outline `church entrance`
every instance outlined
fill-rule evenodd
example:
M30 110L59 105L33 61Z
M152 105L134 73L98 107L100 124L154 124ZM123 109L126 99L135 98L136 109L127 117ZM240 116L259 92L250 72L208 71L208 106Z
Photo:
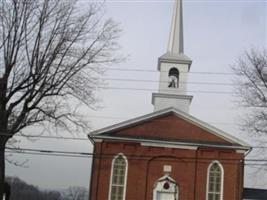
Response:
M177 200L175 198L175 194L173 193L162 192L158 192L157 195L157 200Z
M176 183L172 178L167 175L165 175L156 182L154 188L153 196L153 200L178 200L179 195L178 194L178 187Z

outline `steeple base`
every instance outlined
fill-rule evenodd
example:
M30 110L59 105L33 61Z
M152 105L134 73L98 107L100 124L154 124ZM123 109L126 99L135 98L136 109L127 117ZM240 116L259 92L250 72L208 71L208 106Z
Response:
M156 111L171 107L173 107L187 113L189 112L189 109L193 96L187 95L177 95L169 94L157 93L153 93L152 96L152 103L154 106L154 111Z

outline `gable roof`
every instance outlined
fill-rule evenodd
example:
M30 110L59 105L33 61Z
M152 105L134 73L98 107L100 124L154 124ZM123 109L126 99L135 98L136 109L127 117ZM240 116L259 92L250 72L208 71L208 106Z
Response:
M235 137L204 122L182 111L175 108L171 107L145 115L132 119L123 122L110 126L94 131L90 133L90 137L95 138L100 138L107 137L108 135L109 138L116 137L116 134L112 134L115 132L141 124L166 115L171 113L180 118L214 135L236 146L242 147L244 147L240 149L250 149L249 145L241 140ZM141 139L145 139L147 138L143 138Z

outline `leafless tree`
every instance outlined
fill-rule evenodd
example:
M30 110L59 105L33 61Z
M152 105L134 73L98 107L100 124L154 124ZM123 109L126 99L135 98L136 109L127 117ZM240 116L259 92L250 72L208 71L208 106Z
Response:
M233 69L236 75L235 86L235 93L237 96L237 102L243 109L240 126L241 130L245 133L247 133L253 143L258 146L267 146L267 79L267 53L266 49L258 50L253 48L252 50L245 52L243 56L240 57L238 61L233 67ZM262 177L259 179L263 180L267 170L266 165L257 163L258 164L253 165L249 165L251 173L253 174L253 179L256 180L258 179L254 177ZM257 159L266 159L266 148L254 148L252 153L250 153L250 156L257 156Z
M233 66L233 69L236 75L235 86L235 93L238 97L238 103L246 109L247 113L243 118L243 122L240 127L247 132L259 135L267 134L267 70L267 52L264 48L262 51L253 49L252 51L246 52L243 56L239 58L238 63Z
M64 199L63 199L61 193L58 191L44 190L40 189L36 186L35 185L31 185L16 177L7 177L6 180L9 185L10 185L10 189L11 193L10 200L56 200L66 200Z
M119 36L120 32L119 26L110 19L104 20L102 5L87 1L82 1L66 0L62 1L56 0L1 0L0 5L0 199L2 199L5 167L4 152L7 141L15 134L30 126L37 125L46 125L49 123L71 130L74 125L85 128L87 127L82 117L72 109L71 110L73 101L77 100L90 107L94 107L96 101L95 94L97 87L97 77L101 77L103 64L107 64L117 62L118 58L114 56L115 52L118 48L117 40Z
M71 200L84 200L88 199L88 192L85 188L81 187L69 187L63 196L65 197L62 199Z

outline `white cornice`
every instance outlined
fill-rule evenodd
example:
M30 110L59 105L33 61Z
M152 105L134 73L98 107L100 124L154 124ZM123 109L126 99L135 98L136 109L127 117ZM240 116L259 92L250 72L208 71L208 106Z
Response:
M170 98L175 99L180 99L189 100L190 104L193 98L193 96L189 95L176 95L172 94L160 93L152 93L152 103L154 106L155 97L167 98L170 99Z
M197 146L193 146L179 145L167 144L163 143L147 142L141 142L141 146L159 147L170 148L182 149L193 150L197 150L198 147Z
M177 148L194 149L194 147L209 147L216 148L229 149L240 150L244 150L246 151L250 149L250 147L246 146L238 146L226 145L210 144L206 144L190 142L183 142L169 141L150 139L133 138L118 136L111 136L99 135L95 135L91 137L94 139L92 140L97 139L110 140L115 141L134 142L143 144L143 146L150 146L155 146L157 145L158 147L169 146L169 147L172 146L171 148Z
M94 142L99 142L99 143L103 142L103 139L96 139L95 137Z
M236 154L237 153L243 154L247 152L244 150L236 150Z
M189 57L184 54L172 54L169 52L166 53L160 57L158 59L158 69L160 72L161 68L161 63L165 63L180 64L185 64L189 66L189 70L190 69L192 62L192 61Z

